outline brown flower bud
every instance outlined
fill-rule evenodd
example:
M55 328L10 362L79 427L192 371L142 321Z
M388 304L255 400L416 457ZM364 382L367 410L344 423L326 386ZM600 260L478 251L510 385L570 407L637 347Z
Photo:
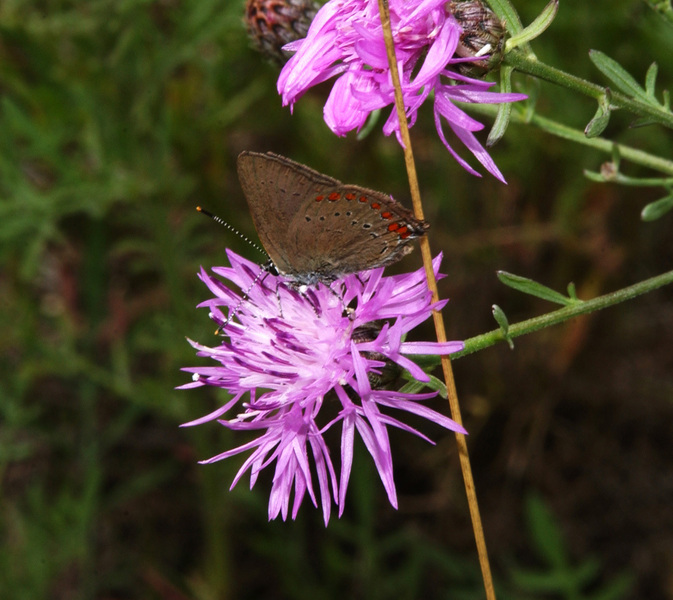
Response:
M292 56L291 52L282 51L282 47L289 42L306 37L310 25L321 5L311 0L246 0L245 19L249 35L257 49L268 58L280 65L284 64Z
M488 55L489 59L477 60L461 65L461 71L470 70L475 67L482 69L492 68L500 62L502 49L505 33L505 28L494 12L479 0L467 0L449 2L449 10L463 29L456 52L458 56L466 58Z

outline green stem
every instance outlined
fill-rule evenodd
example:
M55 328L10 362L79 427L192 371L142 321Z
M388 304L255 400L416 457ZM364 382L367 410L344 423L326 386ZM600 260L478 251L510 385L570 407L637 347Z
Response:
M608 92L606 88L570 74L541 62L536 58L521 51L511 51L504 56L503 63L512 66L518 71L531 75L585 95L598 101L606 96ZM665 110L610 89L610 105L616 108L623 108L630 111L639 116L646 116L667 127L673 128L673 114Z
M587 301L581 301L552 312L510 326L507 333L507 337L514 338L554 325L561 323L578 316L606 308L634 298L640 295L669 284L673 283L673 270L625 288ZM502 329L498 329L466 340L464 350L451 355L452 360L468 355L494 345L499 342L507 341Z
M667 160L655 155L600 137L588 138L583 131L576 129L536 114L530 114L515 110L511 112L510 122L521 124L532 124L544 131L561 138L612 154L615 149L619 152L620 157L633 163L638 164L669 175L673 176L673 161ZM497 115L497 106L492 105L462 104L467 111L494 117Z
M644 178L632 177L617 173L613 176L605 177L600 174L594 174L585 170L585 175L590 179L595 181L615 183L626 186L643 187L668 187L673 186L673 178Z
M635 164L639 164L666 174L673 175L673 161L667 160L660 157L626 145L617 143L607 139L598 137L594 138L589 138L581 131L535 114L526 120L523 116L514 113L511 120L520 123L528 122L537 126L541 129L559 137L590 147L604 151L610 155L616 149L621 157Z
M598 100L605 95L605 89L601 86L565 72L540 61L535 57L518 50L515 50L504 55L503 63L514 67L517 71L528 74L561 86Z

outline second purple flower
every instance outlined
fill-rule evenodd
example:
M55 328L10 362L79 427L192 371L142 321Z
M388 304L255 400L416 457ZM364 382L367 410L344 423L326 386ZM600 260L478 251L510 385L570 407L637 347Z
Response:
M383 127L385 135L395 133L400 141L400 126L394 106L394 92L376 0L330 0L317 13L305 38L286 45L285 50L297 52L281 70L277 85L284 104L292 106L309 88L333 77L337 77L324 109L324 120L333 132L341 136L352 130L361 130L371 112L389 106L393 107ZM389 0L391 23L405 107L410 126L415 123L419 107L434 93L434 115L437 131L443 143L463 168L475 175L479 175L454 149L447 140L443 128L444 119L456 136L490 173L503 182L504 178L486 150L473 134L485 127L455 105L454 101L470 103L498 103L518 101L526 98L525 94L488 92L493 83L467 77L450 68L452 64L463 63L467 60L456 55L462 29L450 12L446 0Z

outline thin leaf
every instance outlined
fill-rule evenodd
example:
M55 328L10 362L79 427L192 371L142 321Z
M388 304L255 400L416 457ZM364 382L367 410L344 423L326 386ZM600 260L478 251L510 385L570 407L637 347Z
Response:
M442 380L437 377L430 375L430 382L426 383L426 387L427 387L438 392L441 397L445 399L448 398L448 394L447 390L446 385Z
M549 26L553 21L558 11L559 0L551 0L533 22L511 38L506 43L506 52L518 47L527 44L534 39L541 35Z
M573 304L571 299L550 288L532 280L527 278L502 271L498 271L497 275L500 281L506 285L521 292L531 295L565 306Z
M506 315L502 309L497 305L492 305L492 311L493 315L496 321L505 334L507 334L509 330L509 324L508 319Z
M509 123L512 109L512 103L501 103L498 107L497 115L494 123L489 133L486 143L486 147L491 147L497 143L503 136ZM510 93L512 88L511 83L511 76L513 72L513 67L507 66L503 66L500 71L500 91L504 93Z
M421 393L426 387L427 383L418 381L414 379L410 379L401 387L400 392L407 393L415 393L413 394Z
M512 35L519 33L523 28L521 21L517 12L508 0L490 0L489 5L494 12L505 24L507 31Z
M539 496L532 494L527 499L526 504L527 512L526 516L531 539L541 556L550 565L558 567L566 567L569 563L566 546L560 529L554 519L552 514Z
M620 600L629 597L635 581L634 574L628 573L622 573L604 587L593 594L587 597L587 600Z
M649 117L645 117L636 119L629 124L629 129L633 129L655 125L659 122L658 121Z
M611 116L610 103L608 99L608 94L604 94L599 100L597 111L594 116L585 128L585 135L589 138L597 137L604 131L608 124Z
M369 135L376 125L380 117L381 113L381 109L376 109L371 112L367 119L363 128L358 132L356 137L358 141L365 139Z
M641 219L644 221L653 221L659 219L673 208L673 194L672 194L646 205L641 212Z
M605 177L600 173L584 169L583 174L588 180L599 183L605 183L606 181Z
M499 306L494 304L492 307L492 313L494 318L500 327L504 337L508 343L510 349L514 349L514 344L512 339L509 333L509 324L507 316L504 312Z
M639 98L651 104L651 100L647 95L643 89L633 77L618 63L613 59L601 52L596 50L590 50L589 56L594 65L619 89L626 94L630 96Z
M524 590L530 593L538 594L545 593L557 593L566 587L565 574L554 571L535 571L527 569L517 568L513 568L510 573L511 578L515 585Z
M645 89L648 96L655 98L655 94L656 80L658 72L658 66L656 62L653 62L648 69L646 75L645 84Z

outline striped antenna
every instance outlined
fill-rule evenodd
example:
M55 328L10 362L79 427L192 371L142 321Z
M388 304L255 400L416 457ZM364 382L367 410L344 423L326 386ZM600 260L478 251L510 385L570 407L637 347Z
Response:
M242 239L268 258L266 262L262 267L262 270L255 278L248 290L244 291L243 295L238 304L230 310L223 326L217 328L214 335L220 335L222 331L229 323L238 311L242 303L246 301L252 288L265 278L269 272L277 274L275 267L267 253L262 247L255 243L235 228L218 216L197 205L196 210L201 213L210 218L220 225L224 227Z
M257 250L264 255L270 260L270 258L268 254L262 247L255 243L235 228L218 216L197 205L196 210L201 213L210 218L220 225L224 227L242 239Z

